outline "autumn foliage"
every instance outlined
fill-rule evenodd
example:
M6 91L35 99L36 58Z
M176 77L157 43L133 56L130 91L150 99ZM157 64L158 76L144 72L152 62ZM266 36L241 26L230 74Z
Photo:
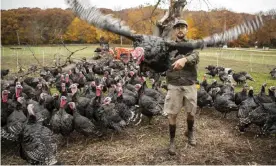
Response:
M65 10L57 8L51 9L29 8L18 8L20 9L5 10L1 10L1 36L2 44L6 45L19 44L26 44L26 43L34 45L43 44L51 44L60 43L60 39L67 43L98 43L100 38L103 37L111 43L121 43L120 36L106 31L101 30L76 17L69 9ZM212 34L217 33L232 27L255 17L256 16L244 13L235 13L222 8L208 12L204 11L184 11L183 18L187 20L189 27L188 38L195 39L199 39ZM161 17L165 11L158 8L154 10L153 6L140 7L125 9L118 11L113 11L109 9L101 9L102 12L106 14L111 14L124 20L132 29L141 34L152 34L155 21ZM229 46L238 47L248 47L256 45L263 46L269 46L276 47L276 19L270 19L268 24L252 35L241 35L238 40L228 43ZM122 39L124 44L131 44L131 41L124 38ZM268 14L264 19L270 18Z

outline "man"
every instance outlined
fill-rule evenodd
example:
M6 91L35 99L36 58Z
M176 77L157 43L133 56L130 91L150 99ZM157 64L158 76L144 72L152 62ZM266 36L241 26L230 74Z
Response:
M175 141L174 141L176 129L176 119L178 114L181 110L182 106L184 106L184 109L187 113L187 130L185 134L188 138L188 144L195 146L196 142L194 135L194 117L196 112L197 102L197 91L195 83L197 80L197 66L199 59L198 52L193 51L183 55L176 50L170 52L170 60L172 64L171 68L167 72L167 77L168 91L165 99L164 112L168 114L169 126L170 137L169 154L174 155L176 154ZM175 42L187 42L186 35L188 31L188 23L184 20L177 20L173 26L173 34L175 38Z

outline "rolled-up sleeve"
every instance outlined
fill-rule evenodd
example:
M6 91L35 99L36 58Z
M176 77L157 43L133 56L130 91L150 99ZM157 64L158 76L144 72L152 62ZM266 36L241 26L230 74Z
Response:
M199 60L199 52L198 51L194 51L190 53L189 53L185 56L187 60L187 63L194 64L198 64Z

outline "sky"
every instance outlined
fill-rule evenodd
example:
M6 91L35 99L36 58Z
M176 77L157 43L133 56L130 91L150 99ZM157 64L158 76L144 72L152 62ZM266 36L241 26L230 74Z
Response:
M229 9L232 11L241 13L241 12L254 14L260 11L267 11L271 9L276 8L276 0L188 0L188 8L186 9L193 10L205 10L219 8L224 8ZM43 9L48 8L55 8L55 7L64 9L68 7L65 3L65 0L1 0L1 9L14 9L22 7L38 7ZM103 8L107 8L115 10L140 6L138 5L155 4L158 0L89 0L91 4L97 7ZM167 6L162 6L165 7Z

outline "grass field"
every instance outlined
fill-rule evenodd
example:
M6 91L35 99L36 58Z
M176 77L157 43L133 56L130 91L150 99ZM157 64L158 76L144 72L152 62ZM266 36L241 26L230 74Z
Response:
M271 78L269 73L272 68L276 67L276 50L270 50L266 51L253 49L242 49L238 50L234 49L208 49L201 50L200 52L199 75L198 79L201 80L203 75L206 71L204 68L209 64L216 65L233 68L237 72L242 71L246 71L250 73L257 82L252 82L248 81L248 84L251 86L258 92L262 84L266 82L268 86L275 85L275 81ZM53 60L56 59L61 58L61 64L63 60L64 62L66 56L71 53L62 46L57 46L23 47L19 47L22 49L10 49L13 48L19 48L11 46L10 47L6 46L7 47L1 47L1 69L11 69L11 73L17 72L17 55L18 57L18 66L22 66L26 71L31 64L40 65L33 56L32 53L36 56L41 65L48 66L53 66ZM86 49L79 51L74 54L73 59L80 59L83 57L89 58L93 57L95 48L99 45L69 45L67 46L70 51L74 51L82 48L87 47ZM235 89L240 91L240 86ZM220 80L217 76L215 79Z
M148 125L146 118L139 126L128 126L123 132L118 134L112 132L102 138L96 138L92 137L86 138L75 132L70 135L69 146L60 146L66 138L59 136L58 157L65 165L89 165L110 164L122 165L135 164L152 165L156 164L161 165L189 164L228 165L236 164L249 165L264 164L271 165L276 164L276 141L275 136L267 137L255 137L259 130L254 126L250 127L248 131L243 134L239 133L236 127L238 120L236 116L236 112L231 112L226 119L222 118L222 114L213 109L204 109L200 115L196 114L196 127L197 147L192 147L187 144L187 138L183 135L186 128L186 114L180 113L178 118L176 136L177 156L171 156L167 154L167 149L169 137L167 119L163 117L158 117L154 118L153 125ZM269 72L276 65L276 51L233 50L206 49L200 52L199 75L198 79L200 80L205 72L204 67L211 64L227 67L230 67L236 71L248 71L257 81L248 83L256 89L255 93L258 93L262 83L267 82L268 86L272 85L276 85L276 81L270 77ZM20 63L27 70L30 64L38 64L27 47L21 49L13 50L8 47L1 47L1 69L11 69L13 74L16 70L17 54ZM27 163L19 157L18 144L10 142L2 142L1 147L1 164L6 165L18 165ZM64 59L63 55L67 55L70 53L63 47L48 47L32 47L30 48L41 63L43 63L43 52L44 54L44 65L53 65L54 55L58 53ZM95 45L88 45L87 49L80 51L75 54L74 58L79 59L83 57L89 58L93 56ZM67 46L72 51L85 47L86 46ZM240 90L241 86L235 89Z

